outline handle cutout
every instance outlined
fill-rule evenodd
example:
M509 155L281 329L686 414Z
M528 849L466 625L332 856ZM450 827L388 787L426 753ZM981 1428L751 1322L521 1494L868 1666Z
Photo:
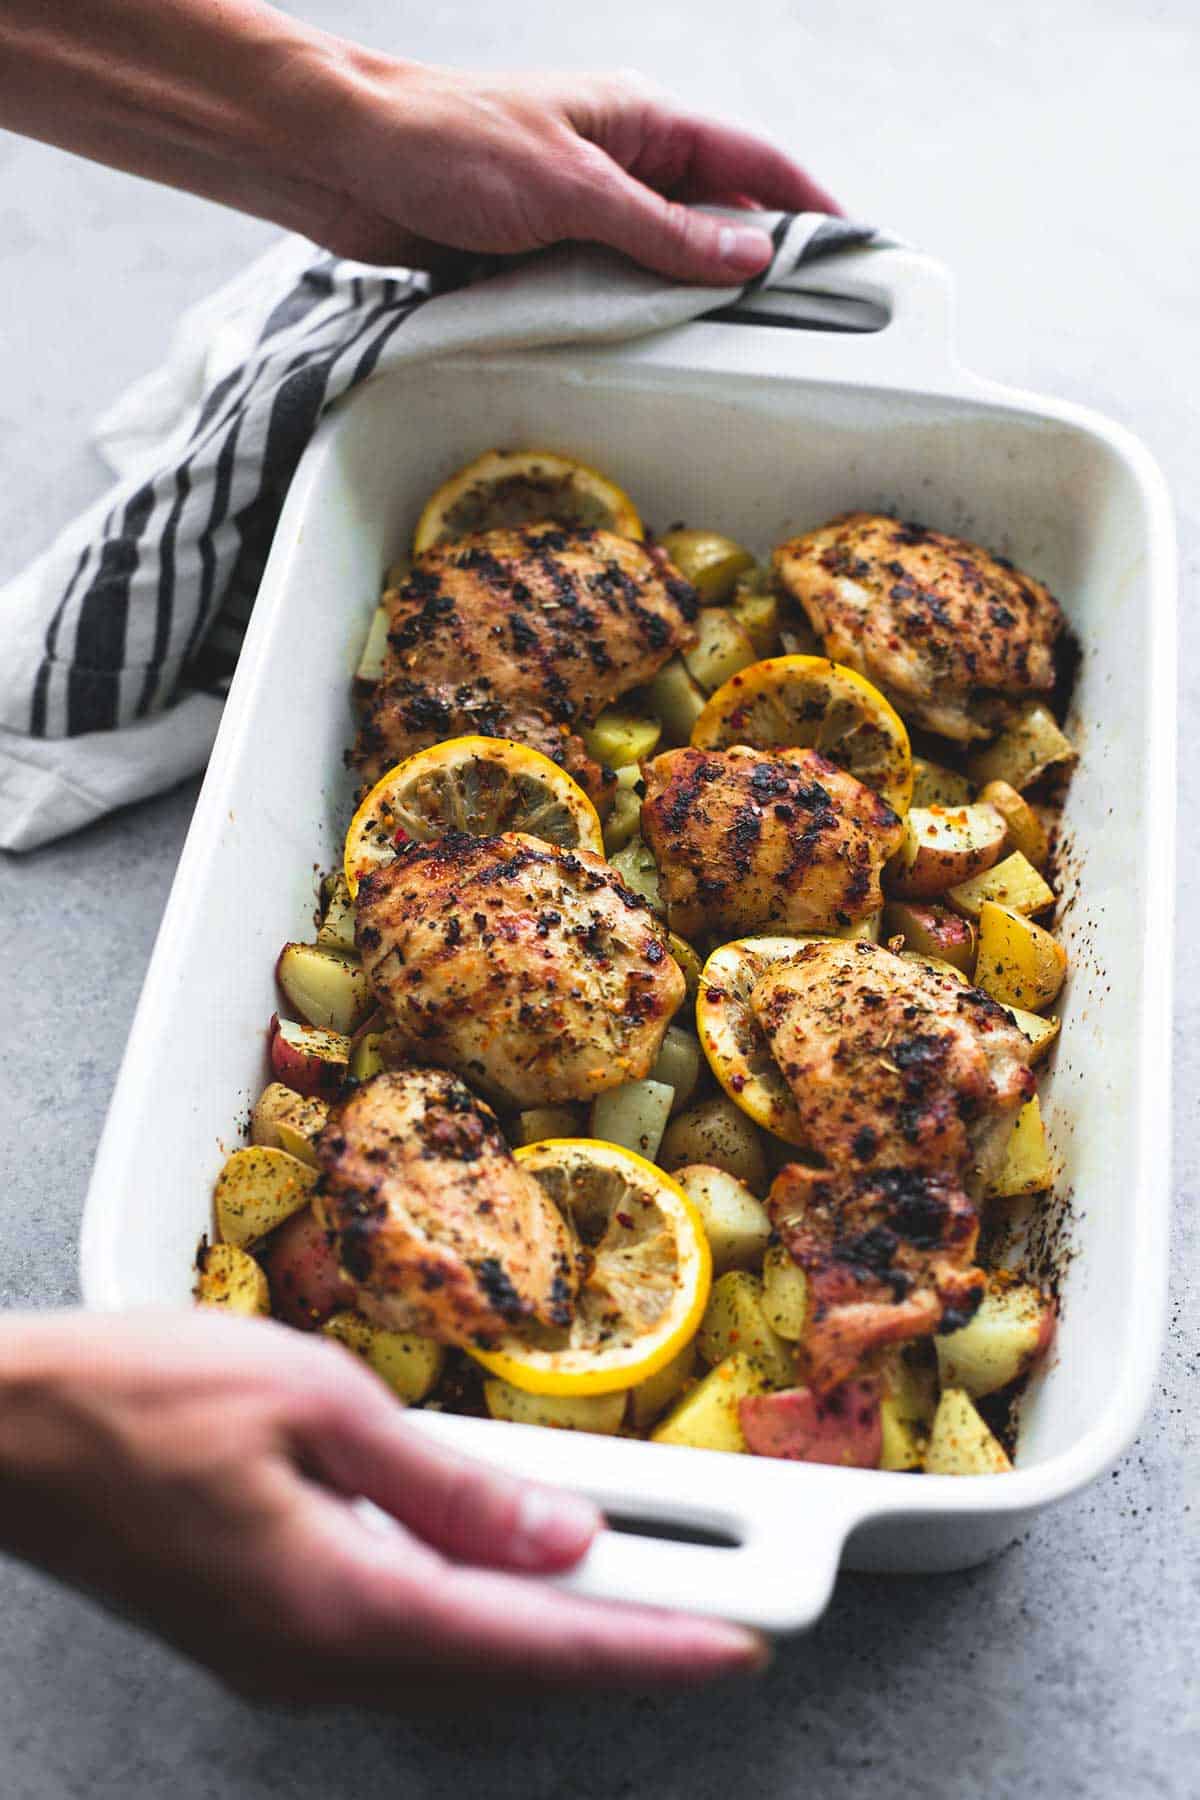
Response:
M609 1530L622 1535L676 1542L715 1549L741 1549L745 1540L732 1530L700 1526L674 1521L629 1514L605 1512L605 1524Z

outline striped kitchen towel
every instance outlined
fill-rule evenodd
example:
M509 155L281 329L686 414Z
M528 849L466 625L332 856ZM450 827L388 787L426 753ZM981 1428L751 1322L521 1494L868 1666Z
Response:
M0 593L4 654L0 662L0 847L22 851L58 838L122 805L165 790L204 766L290 478L324 411L355 385L400 364L467 352L630 338L703 316L834 329L861 328L843 302L794 292L800 265L844 248L896 241L842 220L807 214L763 216L776 248L768 270L745 287L726 291L675 286L606 251L568 245L506 264L481 265L472 281L436 292L426 277L340 260L296 237L284 238L235 280L185 315L164 365L133 388L99 423L96 443L118 477L113 489Z

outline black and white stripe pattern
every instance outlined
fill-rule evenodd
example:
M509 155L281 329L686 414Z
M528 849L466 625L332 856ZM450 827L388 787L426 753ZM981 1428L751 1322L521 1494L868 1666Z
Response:
M817 215L782 215L771 222L775 253L767 270L714 309L711 290L676 288L604 254L572 249L485 268L471 286L434 294L426 278L349 263L288 239L238 282L239 354L186 405L104 504L74 525L2 595L10 644L0 675L0 844L37 842L80 823L76 804L55 824L52 799L36 798L44 817L14 828L5 816L12 807L29 815L30 740L45 746L31 761L53 776L52 741L129 731L194 692L222 693L232 671L287 489L301 455L326 407L367 378L398 363L460 350L635 335L701 315L744 325L764 321L764 299L817 257L879 239L868 229ZM85 788L87 775L62 745L63 780ZM581 305L578 259L593 258L597 279ZM155 791L144 765L119 800ZM841 328L817 314L770 321ZM203 327L220 328L220 306L208 306ZM168 758L162 787L181 776ZM130 764L144 762L145 731ZM109 792L97 801L96 812L116 803ZM574 282L563 281L564 260L572 266Z

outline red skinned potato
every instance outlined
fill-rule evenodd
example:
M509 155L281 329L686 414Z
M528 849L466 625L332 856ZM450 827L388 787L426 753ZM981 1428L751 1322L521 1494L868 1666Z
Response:
M975 804L951 808L940 806L912 807L905 819L905 839L885 870L884 885L888 895L904 899L931 899L987 870L999 860L1007 835L1007 823L994 806Z
M885 941L897 935L903 936L905 949L949 963L969 979L974 971L976 952L976 932L972 923L943 906L919 902L892 902L885 908L883 926Z
M277 1080L298 1094L308 1097L328 1097L337 1093L346 1077L350 1054L350 1039L343 1034L273 1016L270 1024L268 1052L272 1070Z
M276 978L283 993L299 1015L308 1024L347 1035L353 1034L372 1011L375 1004L366 976L358 962L311 944L287 943L281 951L276 966Z
M354 1305L354 1285L342 1274L328 1234L310 1205L290 1218L272 1234L260 1258L267 1280L274 1315L288 1324L303 1330L315 1331L336 1311Z
M878 1385L872 1380L850 1380L820 1397L809 1388L798 1388L747 1396L739 1402L739 1419L749 1452L763 1456L858 1468L877 1468L883 1446Z

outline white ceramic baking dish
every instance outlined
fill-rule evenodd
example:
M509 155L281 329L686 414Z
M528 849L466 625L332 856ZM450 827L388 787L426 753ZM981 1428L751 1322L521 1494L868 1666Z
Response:
M703 322L633 345L459 360L380 381L359 392L319 430L293 483L155 950L94 1171L81 1238L83 1294L93 1307L188 1303L195 1245L210 1223L211 1183L264 1076L264 1027L276 1003L271 969L279 944L311 928L315 870L337 862L349 794L341 753L352 732L348 685L384 565L405 546L422 496L464 459L495 443L552 445L611 470L655 523L710 522L759 549L850 506L886 509L980 539L1038 574L1060 596L1085 648L1073 727L1084 752L1068 798L1065 933L1073 962L1057 1065L1043 1088L1050 1132L1073 1203L1061 1326L1051 1365L1025 1399L1016 1473L970 1480L864 1472L743 1458L440 1415L414 1413L418 1427L514 1470L576 1486L636 1530L606 1531L569 1585L590 1593L716 1612L778 1630L808 1625L825 1606L839 1564L899 1571L945 1570L980 1561L1014 1539L1031 1515L1103 1472L1130 1442L1152 1391L1165 1314L1173 823L1174 551L1169 501L1154 463L1128 434L1081 409L1002 389L961 370L950 351L948 279L928 259L893 250L842 256L810 271L805 285L890 318L873 336Z

